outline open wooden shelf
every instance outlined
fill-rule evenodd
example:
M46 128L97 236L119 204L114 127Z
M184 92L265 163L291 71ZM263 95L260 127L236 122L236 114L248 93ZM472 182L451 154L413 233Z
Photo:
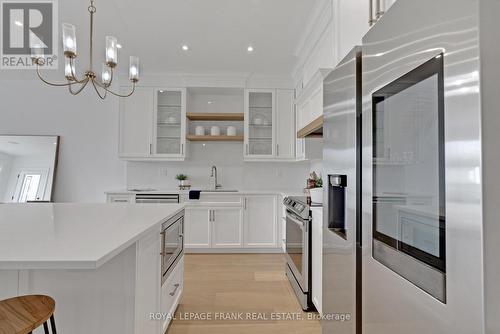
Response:
M222 135L218 136L204 135L205 136L187 135L187 140L192 141L238 141L242 142L244 139L243 135L231 136Z
M187 113L187 117L189 120L196 121L243 121L244 119L244 113L195 113L189 112L191 113Z

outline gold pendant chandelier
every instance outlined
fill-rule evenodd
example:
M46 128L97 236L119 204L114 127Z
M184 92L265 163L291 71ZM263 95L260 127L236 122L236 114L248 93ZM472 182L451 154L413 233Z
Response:
M75 68L75 60L77 56L76 47L76 39L75 26L67 23L62 24L64 56L65 56L65 76L68 82L62 83L56 83L50 82L42 77L40 70L45 64L44 51L43 47L36 47L32 48L32 59L36 67L38 77L45 83L52 86L67 86L71 95L76 95L83 91L89 82L94 88L99 98L105 99L108 93L120 97L129 97L134 93L136 85L139 79L139 58L134 56L130 56L129 79L132 84L132 88L130 92L123 95L110 90L114 75L113 71L117 64L118 45L116 37L110 36L106 36L106 62L102 64L102 72L100 81L93 69L93 21L96 8L94 5L94 0L91 0L88 9L90 17L89 69L84 72L82 80L77 78Z

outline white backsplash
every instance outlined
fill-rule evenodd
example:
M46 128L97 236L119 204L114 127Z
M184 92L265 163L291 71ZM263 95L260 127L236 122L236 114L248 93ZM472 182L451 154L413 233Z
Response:
M218 166L218 181L225 189L264 190L284 189L291 190L299 190L305 187L306 180L311 166L308 161L302 162L243 162L243 143L219 142L208 142L204 144L191 142L188 146L188 158L182 162L128 162L127 167L127 189L140 188L169 189L176 189L179 183L174 177L180 173L188 175L193 189L201 189L210 187L210 173L212 165Z

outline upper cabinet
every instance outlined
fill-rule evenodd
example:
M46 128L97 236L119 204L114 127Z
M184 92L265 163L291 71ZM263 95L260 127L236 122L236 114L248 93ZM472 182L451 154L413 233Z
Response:
M186 92L185 88L172 89L144 88L136 88L136 92L130 97L120 100L119 153L120 158L127 160L184 160L186 153L185 143L186 137Z
M294 91L290 89L196 88L175 88L139 87L131 97L120 100L119 155L122 159L132 161L185 161L187 148L186 141L194 142L207 141L244 141L243 154L245 161L289 161L296 160L296 120L294 100ZM187 104L191 110L187 114Z
M295 158L295 120L293 98L294 95L293 90L271 89L246 89L244 105L245 110L244 123L244 156L246 161L273 160L289 160Z
M153 90L145 88L136 88L135 93L131 96L125 99L120 99L119 132L119 153L120 157L125 159L132 158L144 158L149 157L151 150L151 130L153 122L154 94ZM124 88L123 91L125 91L129 88Z
M152 154L158 157L173 158L185 158L186 128L186 89L155 89L155 109L154 118Z
M275 120L276 116L275 99L275 90L255 89L247 89L245 95L245 158L250 159L269 158L273 158L275 153Z

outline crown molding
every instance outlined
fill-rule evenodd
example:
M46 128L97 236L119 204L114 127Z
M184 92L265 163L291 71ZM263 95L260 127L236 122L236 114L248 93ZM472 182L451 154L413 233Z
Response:
M304 64L312 53L327 30L330 24L333 20L333 12L334 0L319 0L312 11L307 24L301 35L300 39L294 54L298 59L292 71L291 75L295 82L300 79L300 72L303 68Z

